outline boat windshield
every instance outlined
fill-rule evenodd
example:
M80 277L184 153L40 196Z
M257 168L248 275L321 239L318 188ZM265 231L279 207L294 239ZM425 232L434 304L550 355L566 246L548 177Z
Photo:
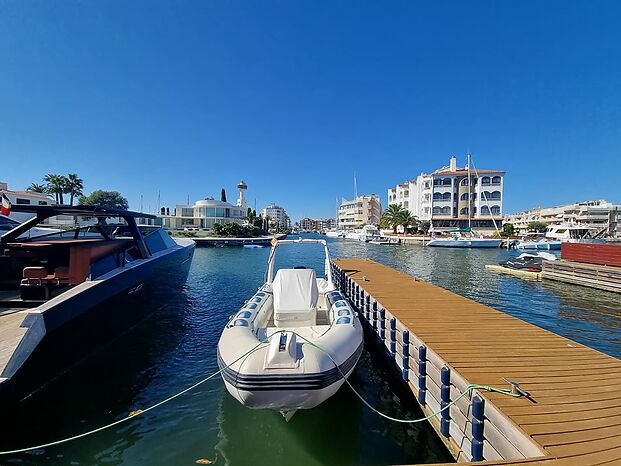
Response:
M268 267L266 281L270 281L270 270L271 272L271 278L275 277L276 272L281 269L306 268L315 270L316 276L332 280L328 277L329 271L329 258L327 246L323 240L287 240L280 241L272 249L268 263Z

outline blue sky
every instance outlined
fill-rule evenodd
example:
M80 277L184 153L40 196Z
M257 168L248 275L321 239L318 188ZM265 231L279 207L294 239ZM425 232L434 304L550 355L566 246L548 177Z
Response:
M273 201L285 206L292 218L332 215L336 198L352 196L352 173L357 172L359 193L378 193L386 203L386 188L447 163L454 152L462 165L469 149L478 168L506 169L505 211L510 212L531 207L598 198L621 202L621 136L621 2L521 1L517 2L379 1L159 1L0 1L0 179L19 189L39 180L47 173L77 172L85 181L86 190L120 190L137 210L144 195L144 208L155 208L159 189L163 206L218 195L223 186L232 199L237 181L246 180L250 201L260 207Z

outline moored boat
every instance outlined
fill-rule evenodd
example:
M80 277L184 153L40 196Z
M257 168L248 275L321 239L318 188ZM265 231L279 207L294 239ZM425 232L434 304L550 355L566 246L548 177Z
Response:
M137 225L137 218L156 218L150 215L95 206L62 206L14 206L13 210L31 213L35 216L5 233L0 238L0 321L4 337L0 343L0 401L1 405L32 392L90 351L160 307L171 293L177 293L187 277L194 252L194 242L188 238L173 240L161 227ZM43 221L56 216L76 218L76 227L30 237L26 233Z
M453 234L449 237L436 237L425 244L428 246L433 247L462 248L497 248L501 245L502 239L480 237L474 236L469 229L464 229L460 230L448 231ZM463 232L471 233L467 236L462 235Z
M225 326L218 344L218 361L227 391L244 406L255 409L271 409L281 412L287 420L299 409L311 409L334 395L354 369L363 350L363 335L361 323L346 299L336 288L332 280L329 252L325 240L299 239L293 240L275 241L269 256L265 283ZM324 278L317 278L315 270L299 266L291 269L281 268L274 274L276 250L285 245L314 245L322 245L325 253Z

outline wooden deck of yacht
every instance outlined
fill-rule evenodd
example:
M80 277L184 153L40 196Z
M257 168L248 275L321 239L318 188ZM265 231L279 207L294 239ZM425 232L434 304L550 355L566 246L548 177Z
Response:
M7 309L0 313L0 382L1 376L9 361L17 348L28 328L21 325L29 312L29 310Z
M621 465L621 361L617 359L481 304L372 261L363 259L336 259L333 264L337 282L358 308L400 369L409 369L403 374L418 400L423 395L422 409L427 414L438 410L443 397L452 401L468 384L482 384L508 388L502 377L517 381L531 396L515 398L502 394L478 390L476 394L484 400L483 435L474 432L473 423L482 424L473 418L473 398L482 407L476 396L466 397L452 407L443 435L440 416L430 422L458 461L471 461L476 454L474 447L482 442L482 464L520 464L554 466ZM448 384L441 382L441 371L451 375Z

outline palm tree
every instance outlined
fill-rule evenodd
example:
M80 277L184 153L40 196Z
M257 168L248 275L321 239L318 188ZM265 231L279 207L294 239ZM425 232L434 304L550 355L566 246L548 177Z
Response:
M74 173L70 173L66 179L67 181L64 192L70 194L70 205L73 205L74 199L82 195L83 195L83 180Z
M381 226L389 227L393 228L393 232L396 234L397 230L397 226L402 225L401 220L404 214L404 211L409 214L409 211L401 206L396 204L390 204L384 212L380 221Z
M27 189L27 191L29 191L37 193L47 193L47 188L44 184L32 183L31 184Z
M47 189L49 193L53 193L55 195L56 203L59 204L64 204L64 200L63 195L66 191L66 187L69 179L62 175L48 174L44 178L44 180L47 184Z
M416 226L418 223L418 218L410 213L405 207L401 212L398 218L399 223L403 228L405 233L407 232L407 228L411 226Z

